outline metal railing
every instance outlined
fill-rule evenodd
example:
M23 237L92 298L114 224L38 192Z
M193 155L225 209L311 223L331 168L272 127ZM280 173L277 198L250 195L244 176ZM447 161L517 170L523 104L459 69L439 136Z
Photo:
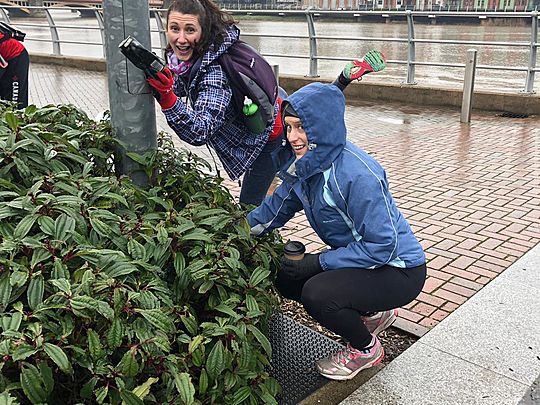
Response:
M66 8L50 7L41 7L29 6L24 8L37 13L44 13L47 22L47 26L41 23L33 23L23 22L17 23L17 27L40 28L49 28L51 39L26 37L24 41L42 42L51 43L53 48L53 55L62 56L61 47L61 43L68 44L95 45L103 47L103 56L105 56L104 26L103 21L102 10L95 8L69 8L76 11L84 11L85 13L91 10L94 14L99 26L79 25L74 25L56 24L54 19L50 11L55 9L62 10ZM101 37L101 42L81 41L66 39L61 39L59 33L58 29L65 29L63 28L81 30L99 30ZM8 10L18 10L18 7L12 6L0 6L0 19L10 24L11 22Z
M516 1L513 6L505 3L504 7L497 7L497 2L484 2L484 7L478 7L478 4L473 5L449 4L437 4L433 2L415 2L415 4L398 6L393 2L389 2L385 5L379 4L375 1L368 1L364 4L359 4L355 7L349 6L333 8L325 7L327 8L312 7L312 9L321 12L348 11L368 11L381 12L392 11L403 12L408 10L412 11L435 12L505 12L509 13L518 12L530 12L538 9L538 5L533 3L520 5ZM247 3L233 2L220 2L222 8L230 11L263 10L276 11L280 12L292 10L305 10L306 6L296 3L268 3L264 4L255 2Z
M509 48L516 47L526 48L528 52L528 66L475 65L477 69L526 72L526 80L522 91L526 93L533 93L535 74L540 70L537 66L538 32L538 11L510 13L490 13L489 17L522 18L530 19L531 33L529 41L506 42L502 41L476 41L454 40L421 39L415 37L414 22L414 17L435 18L442 16L436 12L404 11L393 11L391 16L405 18L407 22L407 38L387 37L354 37L317 35L314 22L314 18L320 16L321 10L307 9L305 10L288 10L285 16L292 16L305 18L308 26L308 35L290 35L270 33L256 33L242 32L242 37L259 37L293 39L305 39L309 41L309 55L299 55L280 53L264 53L263 55L269 57L304 59L309 59L309 77L318 77L318 60L326 60L347 61L351 58L319 55L318 50L319 41L331 40L348 41L359 41L390 42L407 44L407 60L387 60L388 64L406 65L406 78L403 84L412 85L416 84L415 77L415 66L424 66L465 68L465 64L455 63L445 63L437 61L416 61L416 44L437 44L472 45ZM64 25L55 23L51 10L57 9L64 10L66 8L50 7L26 7L44 13L48 24L30 23L26 22L18 23L17 27L46 27L50 30L51 39L26 37L28 41L39 41L53 43L53 55L62 55L61 44L76 44L105 46L103 18L100 9L93 9L99 26ZM89 30L99 30L101 34L101 42L80 41L60 38L58 29L65 28ZM162 19L163 9L150 9L150 17L155 21L157 29L151 31L159 34L159 46L153 45L153 50L163 50L167 43L164 25ZM373 12L344 11L338 12L325 11L342 17L345 15L357 18L366 15L374 16ZM453 15L457 17L480 18L486 14L466 12L444 12L444 16ZM0 16L5 22L10 22L9 14L5 11L14 7L2 6L0 10ZM260 13L268 16L269 11L245 10L241 13L253 15ZM390 16L389 12L375 12L375 14L383 18ZM272 11L272 15L284 15L279 11ZM83 10L88 13L88 8L72 8L76 10Z

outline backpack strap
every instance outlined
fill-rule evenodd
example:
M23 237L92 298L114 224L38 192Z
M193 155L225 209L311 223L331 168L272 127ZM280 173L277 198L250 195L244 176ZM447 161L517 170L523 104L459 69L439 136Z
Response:
M187 86L188 97L194 107L194 105L199 94L195 92L194 97L195 98L191 98L190 88L193 80L194 80L196 75L200 68L202 63L202 56L197 59L190 69ZM235 108L235 114L224 123L226 124L234 121L236 117L237 119L238 113ZM216 63L222 66L220 62L221 55L218 59L211 63ZM224 72L228 80L230 81L230 79L227 75L227 73L224 69ZM231 97L231 102L235 102L234 101ZM196 86L194 88L196 91Z
M189 73L187 84L188 90L188 98L189 96L189 90L193 81L199 70L201 66L202 62L202 56L195 61L190 70ZM199 94L195 94L195 99L191 101L194 103L198 95Z
M198 58L192 66L190 70L189 75L188 84L191 84L192 80L195 78L196 74L200 68L200 67L202 63L202 56Z

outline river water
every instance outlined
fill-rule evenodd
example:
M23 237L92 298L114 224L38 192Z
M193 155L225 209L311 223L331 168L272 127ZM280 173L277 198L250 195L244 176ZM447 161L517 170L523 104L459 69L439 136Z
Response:
M438 44L416 44L416 60L423 62L464 63L468 48L478 49L478 65L517 66L527 67L529 56L528 47L481 46ZM530 27L524 26L436 25L415 24L416 39L428 39L521 42L530 40ZM374 48L383 52L389 60L407 60L407 43L370 41L327 40L318 39L318 55L353 59ZM321 20L314 23L317 35L357 37L407 38L407 23L396 22L388 24L382 23L332 22ZM493 89L518 92L525 87L526 72L504 71L478 69L476 74L475 89ZM448 88L462 88L464 68L417 66L415 79L419 85L432 85ZM243 32L266 34L283 34L305 36L309 33L305 21L275 21L245 20L238 23ZM251 43L263 53L274 54L309 55L309 40L305 39L245 37ZM31 41L36 38L50 39L50 33L44 18L42 27L19 27L28 34L26 44L29 52L52 53L51 43ZM366 81L398 84L406 81L406 65L390 63L385 71L367 76ZM268 57L270 62L279 65L280 74L308 75L310 63L307 59ZM64 28L59 28L59 35L62 40L74 40L88 43L101 41L99 30ZM70 11L52 10L56 25L99 26L94 18L83 18ZM62 54L78 56L103 57L102 47L94 45L61 44ZM332 78L338 74L345 62L318 60L318 72L321 77ZM36 19L12 18L12 23L36 23ZM152 33L153 47L159 47L158 33ZM535 84L536 91L540 88L540 84ZM156 29L154 21L151 29Z

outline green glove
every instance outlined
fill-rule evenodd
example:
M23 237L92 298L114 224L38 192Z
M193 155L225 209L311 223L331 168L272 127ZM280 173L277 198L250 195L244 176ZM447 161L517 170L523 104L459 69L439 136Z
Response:
M365 55L361 58L348 63L343 70L343 76L348 80L359 80L363 76L368 73L373 72L377 72L383 70L386 66L386 60L385 56L380 51L372 50Z

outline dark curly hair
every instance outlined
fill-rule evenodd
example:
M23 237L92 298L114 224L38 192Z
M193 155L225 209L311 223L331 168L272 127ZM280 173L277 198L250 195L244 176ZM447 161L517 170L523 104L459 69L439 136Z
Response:
M184 14L189 14L198 16L199 23L202 29L201 38L194 48L194 56L197 58L206 52L213 43L217 48L223 41L224 35L226 28L235 22L232 16L226 12L221 10L212 0L176 0L170 6L167 11L166 18L167 30L168 28L169 16L171 12L178 12ZM166 52L171 51L171 45L167 44Z

